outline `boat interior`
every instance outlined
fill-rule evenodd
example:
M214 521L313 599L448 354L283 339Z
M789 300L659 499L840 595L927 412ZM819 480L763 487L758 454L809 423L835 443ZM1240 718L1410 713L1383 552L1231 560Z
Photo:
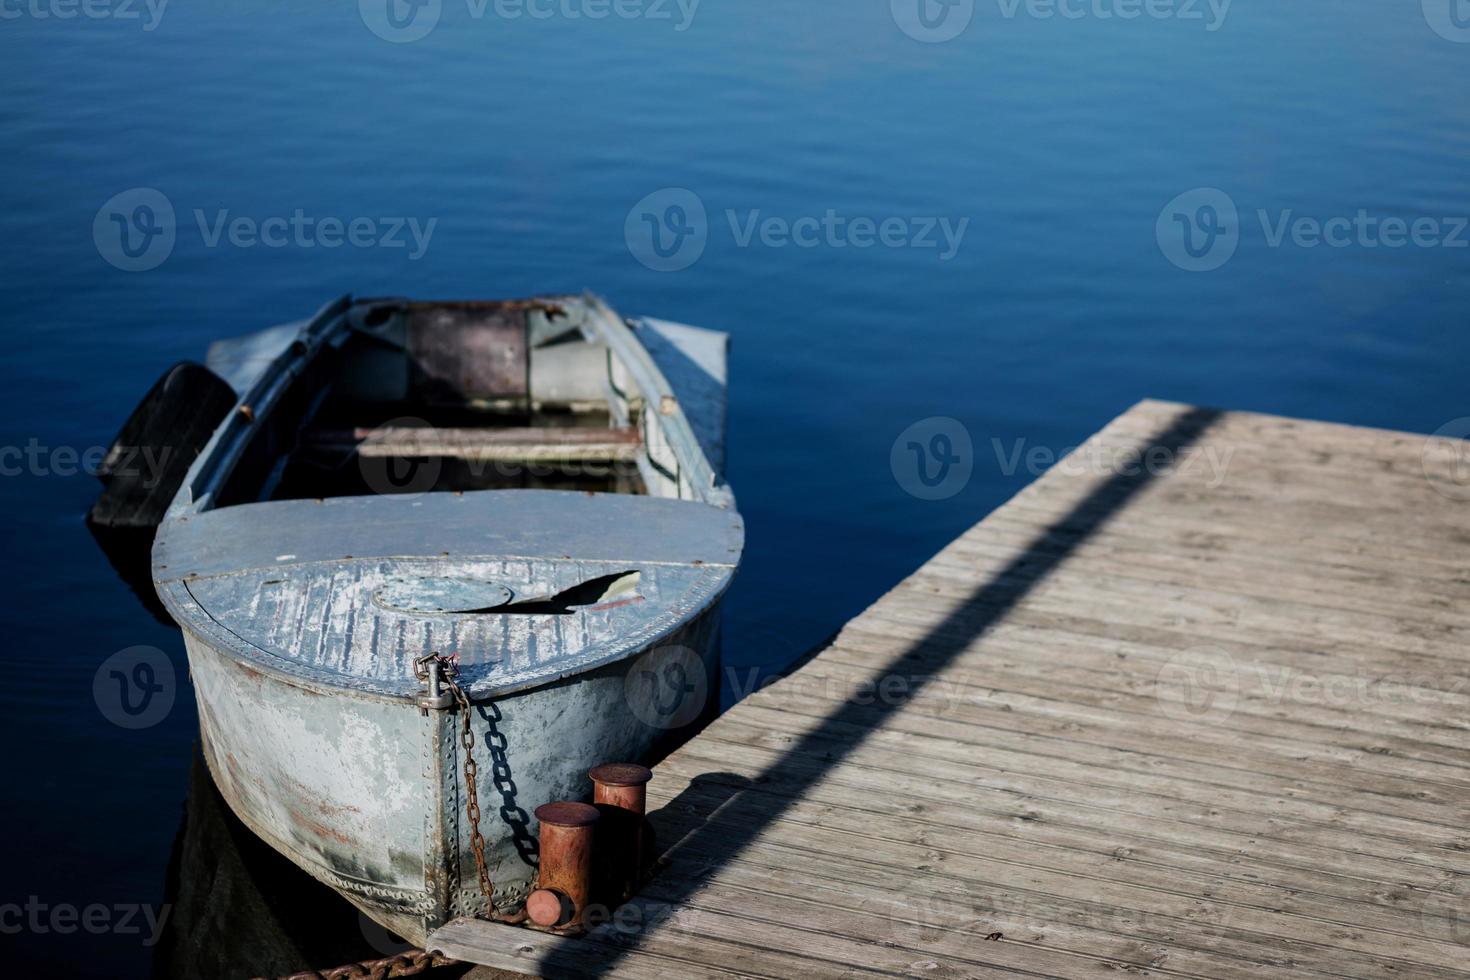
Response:
M652 467L640 390L626 378L619 357L587 327L583 303L546 300L436 303L387 300L358 302L348 311L346 327L310 361L268 417L261 419L213 505L392 493L527 488L674 496L665 481L644 479Z
M477 303L357 302L326 310L307 327L235 342L236 350L211 349L210 366L262 407L234 411L192 473L188 496L161 526L153 555L153 578L172 616L184 617L242 656L286 672L403 696L417 692L412 660L436 648L458 650L465 681L473 692L513 689L613 660L655 636L673 635L725 588L738 562L744 536L739 515L701 446L719 444L695 435L665 373L693 361L658 345L672 335L689 345L702 336L723 354L724 335L660 322L638 337L591 299ZM680 387L709 433L723 414L722 362L712 388Z

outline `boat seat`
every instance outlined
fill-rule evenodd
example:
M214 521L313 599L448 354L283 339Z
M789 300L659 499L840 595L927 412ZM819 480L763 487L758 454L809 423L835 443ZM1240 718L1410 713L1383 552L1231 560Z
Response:
M482 461L563 463L637 461L641 441L636 428L447 428L427 427L359 428L350 430L312 429L303 434L300 447L307 452L366 457L425 458L439 457Z

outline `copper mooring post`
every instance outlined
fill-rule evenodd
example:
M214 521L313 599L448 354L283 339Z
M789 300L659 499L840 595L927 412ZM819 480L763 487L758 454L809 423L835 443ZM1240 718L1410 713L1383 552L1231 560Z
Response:
M652 778L651 770L641 765L621 763L599 765L588 773L595 786L594 803L601 815L597 831L597 863L600 881L598 887L614 901L627 901L637 890L643 874L646 797L646 785Z
M532 921L543 927L565 929L578 928L590 900L592 883L592 846L594 825L599 821L599 812L595 806L573 802L553 802L538 807L534 813L540 823L539 850L540 863L539 886L527 899L526 911Z

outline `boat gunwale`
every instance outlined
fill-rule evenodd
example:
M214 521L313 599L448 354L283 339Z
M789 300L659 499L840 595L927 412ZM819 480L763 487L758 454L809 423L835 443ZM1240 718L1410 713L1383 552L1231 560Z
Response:
M276 408L280 400L329 339L347 325L346 316L355 303L349 293L326 304L304 324L292 342L270 362L260 375L238 398L235 409L209 440L187 473L178 493L157 528L160 539L169 525L188 515L216 509L214 501L219 489L231 476L252 435Z
M676 392L645 346L639 341L625 321L621 320L600 298L589 293L580 298L590 313L599 338L606 344L610 353L618 357L637 385L647 402L656 403L665 437L676 457L692 464L685 478L698 501L726 509L734 508L734 498L727 482L715 469L695 434Z
M222 423L196 458L158 528L160 537L168 525L183 517L216 509L215 497L228 480L255 431L276 409L280 400L309 364L333 338L351 332L348 314L357 306L385 302L381 299L359 300L347 293L320 308L302 327L291 343L278 354L238 399L229 417ZM523 302L581 302L589 315L584 325L617 357L632 376L646 402L659 403L659 424L674 455L689 466L686 480L697 501L724 509L734 509L734 498L728 484L715 469L695 435L676 392L629 325L598 297L590 293L579 296L538 297Z

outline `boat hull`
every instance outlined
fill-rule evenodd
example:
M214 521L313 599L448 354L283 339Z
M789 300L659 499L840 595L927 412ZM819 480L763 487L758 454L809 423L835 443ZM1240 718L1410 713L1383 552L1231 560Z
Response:
M254 667L186 627L185 634L198 707L205 759L225 800L250 829L311 876L331 886L377 922L420 945L428 932L457 915L485 913L468 826L460 711L423 709L411 700L367 695L350 687L329 691ZM602 762L640 760L686 738L718 708L718 604L689 620L678 632L625 659L538 687L474 704L472 726L481 830L497 909L514 909L524 901L536 874L536 806L552 800L585 798L591 790L586 771Z
M240 398L193 461L157 530L151 575L161 600L186 637L207 765L229 806L257 836L381 923L414 943L452 917L489 911L477 872L466 782L468 742L495 911L516 910L536 878L538 805L590 797L587 770L605 762L642 761L691 732L718 708L718 605L738 566L745 533L723 470L726 336L672 323L624 320L595 297L431 303L341 298L305 321L213 348L208 361ZM586 442L562 437L606 427L599 452L637 469L628 487L439 486L439 465L489 461L512 444L521 464ZM431 654L453 657L468 712L416 669ZM379 424L389 405L451 420L430 439L423 418ZM424 486L401 485L392 466L429 474ZM522 431L521 415L557 420ZM582 412L588 425L561 425Z

